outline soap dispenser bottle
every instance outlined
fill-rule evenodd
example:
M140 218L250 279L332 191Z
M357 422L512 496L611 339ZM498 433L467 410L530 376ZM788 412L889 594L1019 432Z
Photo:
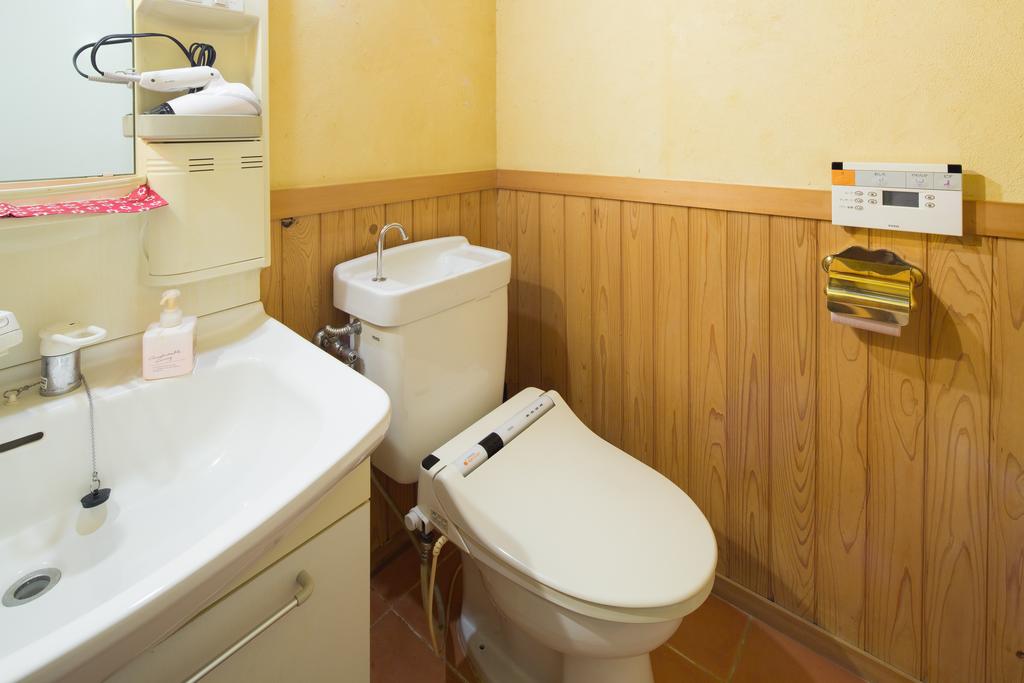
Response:
M181 295L180 290L171 290L164 291L160 303L163 307L159 321L149 325L143 336L143 377L148 380L152 380L178 376L191 373L194 365L196 320L195 316L184 317L178 302Z

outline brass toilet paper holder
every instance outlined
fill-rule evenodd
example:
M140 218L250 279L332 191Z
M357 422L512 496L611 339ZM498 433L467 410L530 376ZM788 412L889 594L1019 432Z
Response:
M839 253L827 256L821 262L827 277L825 292L827 309L834 314L872 321L884 325L906 326L909 322L911 312L916 307L915 290L924 282L924 273L889 250L870 250L856 246L852 246Z

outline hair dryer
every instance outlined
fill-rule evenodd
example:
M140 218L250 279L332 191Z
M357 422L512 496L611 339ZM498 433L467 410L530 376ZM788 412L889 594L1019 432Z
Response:
M216 52L212 45L194 42L189 48L171 35L159 33L111 34L82 46L73 54L72 63L77 72L86 79L97 82L136 85L157 92L189 92L149 110L148 114L215 115L260 115L262 110L259 99L250 88L241 83L228 83L212 65L216 58ZM132 42L138 38L149 38L154 37L167 38L179 48L192 66L135 73L130 70L104 71L97 65L97 54L102 46ZM90 49L90 60L95 74L82 71L78 64L79 55Z
M261 111L260 100L245 84L227 82L216 68L210 67L188 67L125 75L144 88L160 92L175 92L195 89L199 90L172 99L148 111L149 114L218 115L259 115Z

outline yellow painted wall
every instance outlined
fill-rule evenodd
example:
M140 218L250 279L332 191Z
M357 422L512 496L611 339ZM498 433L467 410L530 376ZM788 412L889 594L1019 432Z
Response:
M271 0L270 25L271 158L272 188L306 186L495 168L495 8L492 0Z
M1024 202L1024 2L1001 0L734 0L708 2L693 0L558 0L497 0L497 160L500 168L700 180L790 187L827 187L831 160L963 162L967 170L985 176L984 199Z

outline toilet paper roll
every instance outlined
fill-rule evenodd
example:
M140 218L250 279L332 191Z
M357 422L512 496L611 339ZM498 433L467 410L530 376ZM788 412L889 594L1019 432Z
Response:
M831 312L830 316L833 323L848 325L855 328L878 333L885 334L891 336L900 336L902 328L900 325L889 323L884 323L848 315Z

